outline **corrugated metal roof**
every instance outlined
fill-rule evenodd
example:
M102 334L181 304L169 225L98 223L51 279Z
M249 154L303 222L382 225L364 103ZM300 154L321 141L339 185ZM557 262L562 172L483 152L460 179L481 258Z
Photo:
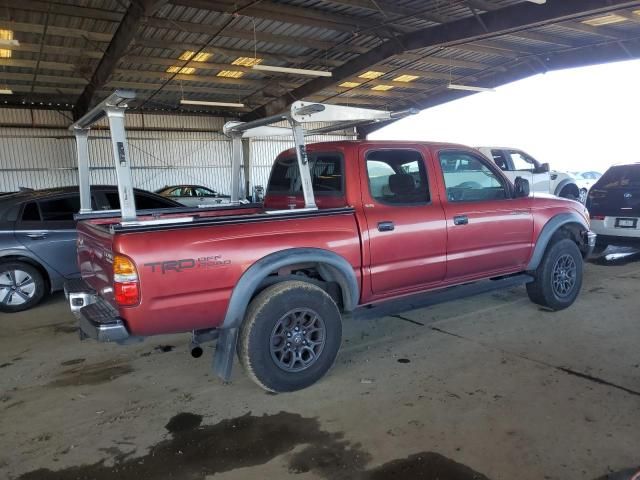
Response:
M190 64L196 71L192 78L180 76L168 83L145 107L180 112L180 98L244 101L252 109L309 81L309 77L268 74L247 70L239 81L218 79L217 74L222 68L233 70L231 63L239 56L264 58L264 64L313 69L332 70L356 59L361 53L373 50L392 36L436 26L441 22L450 22L522 2L518 0L378 0L372 3L353 0L264 0L252 3L248 2L234 14L238 1L171 0L138 26L135 38L106 84L100 88L100 95L117 86L129 86L140 91L143 100L158 90L171 75L166 72L172 59L177 67L184 64L177 58L186 50L203 50L212 54L206 65ZM0 28L12 29L21 46L13 50L11 60L0 59L0 88L11 88L16 94L0 99L0 104L28 105L74 103L96 69L126 10L126 3L121 0L58 0L54 2L7 0L0 10ZM489 73L512 68L533 55L542 58L572 49L640 37L640 14L624 11L632 20L592 28L577 20L570 23L552 24L469 43L413 50L410 56L392 57L370 65L370 69L382 68L393 71L379 80L390 81L405 70L425 72L412 84L393 83L394 89L386 93L371 94L372 81L348 92L334 86L320 90L316 96L325 95L335 101L356 99L382 106L406 106L409 92L420 90L421 97L428 96L435 86L446 84L448 74L453 81L485 78Z

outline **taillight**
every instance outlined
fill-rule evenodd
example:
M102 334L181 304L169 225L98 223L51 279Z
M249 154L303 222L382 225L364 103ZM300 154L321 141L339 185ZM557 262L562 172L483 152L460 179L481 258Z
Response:
M605 216L599 215L590 215L591 220L605 220Z
M131 259L123 255L115 254L113 261L113 266L114 294L115 300L119 305L126 306L130 306L138 304L140 300L140 294L138 274L135 265Z

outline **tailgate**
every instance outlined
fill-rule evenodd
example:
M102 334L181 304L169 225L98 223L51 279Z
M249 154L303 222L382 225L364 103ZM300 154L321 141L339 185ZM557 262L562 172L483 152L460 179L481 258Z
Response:
M78 262L82 278L88 284L102 297L114 306L116 306L113 295L113 254L112 249L113 239L113 235L107 228L92 224L90 221L80 221L77 226L78 236Z

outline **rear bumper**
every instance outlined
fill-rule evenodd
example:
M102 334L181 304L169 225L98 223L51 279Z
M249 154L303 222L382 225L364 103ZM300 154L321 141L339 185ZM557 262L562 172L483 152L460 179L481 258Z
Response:
M64 290L72 312L78 319L81 339L91 338L100 342L106 342L127 343L131 340L139 340L131 336L124 322L118 315L117 310L99 296L83 280L73 280L65 284Z
M605 220L595 219L591 219L591 227L598 236L603 238L612 238L640 241L640 220L636 217L624 217L622 216L618 217L608 216L603 219ZM636 228L624 228L616 227L615 224L617 218L625 218L636 219L637 223Z

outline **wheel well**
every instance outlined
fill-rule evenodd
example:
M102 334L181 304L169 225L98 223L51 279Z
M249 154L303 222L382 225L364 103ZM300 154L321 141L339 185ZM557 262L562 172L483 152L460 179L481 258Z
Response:
M292 264L279 269L270 273L261 283L253 294L251 300L266 288L277 283L293 280L308 282L318 286L327 292L336 303L342 313L345 307L345 297L348 293L344 290L349 288L340 281L340 276L336 274L335 270L332 266L322 263L313 262L313 263Z
M46 286L45 292L50 292L51 288L51 281L48 273L46 269L38 262L28 257L17 255L10 255L6 256L0 257L0 263L5 263L15 261L26 263L32 266L38 270L42 276L45 282Z
M588 250L584 244L582 232L584 231L584 227L580 224L576 223L568 223L561 225L553 235L549 243L549 247L556 242L562 239L570 239L575 242L580 249L584 256Z
M571 194L575 196L577 198L579 198L580 194L580 190L576 184L574 183L569 183L563 187L559 193L559 196L563 197L567 194Z

